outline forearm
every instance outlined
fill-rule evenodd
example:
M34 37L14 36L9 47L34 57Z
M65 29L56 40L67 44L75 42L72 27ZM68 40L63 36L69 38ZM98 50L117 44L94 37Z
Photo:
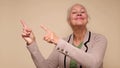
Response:
M40 52L37 46L36 42L33 42L31 45L27 46L28 49L35 64L37 68L57 68L58 66L58 55L59 55L57 51L56 50L55 48L49 57L47 58L49 59L44 59L44 58Z
M97 67L96 68L103 62L101 61L102 59L103 54L102 56L101 54L99 58L97 54L93 52L94 53L90 52L92 53L87 53L84 51L75 47L72 45L61 39L60 41L59 39L58 45L56 47L58 50L60 52L67 55L73 59L77 60L76 61L84 66L92 68L93 68ZM103 51L103 53L104 53L104 52Z
M35 64L37 68L47 68L49 67L45 64L47 64L46 61L39 50L37 46L37 44L38 43L34 42L33 43L27 46L27 48L29 51L33 60L33 61Z

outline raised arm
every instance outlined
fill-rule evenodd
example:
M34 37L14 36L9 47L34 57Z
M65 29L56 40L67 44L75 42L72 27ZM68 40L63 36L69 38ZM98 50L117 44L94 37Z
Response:
M22 36L22 37L25 41L27 43L27 47L35 64L37 68L57 68L58 66L58 54L56 50L55 52L55 48L52 53L47 60L45 59L44 58L40 52L38 46L37 48L37 44L35 38L35 37L32 31L26 24L23 20L20 20L21 23L23 27Z
M54 33L44 26L40 26L47 32L45 36L44 35L44 40L48 42L49 43L54 43L56 46L56 50L58 50L58 52L59 52L66 55L75 60L80 64L86 67L91 68L99 68L101 65L103 61L103 59L105 52L107 44L107 41L105 37L99 34L93 36L91 40L92 40L92 44L91 45L93 46L87 53L84 51L75 47L67 42L61 39Z

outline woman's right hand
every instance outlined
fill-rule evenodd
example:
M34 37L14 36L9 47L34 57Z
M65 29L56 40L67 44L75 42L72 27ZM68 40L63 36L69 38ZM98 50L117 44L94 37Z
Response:
M35 40L35 37L32 31L26 24L24 21L20 20L21 24L23 25L22 38L26 41L27 45L28 45L32 44Z

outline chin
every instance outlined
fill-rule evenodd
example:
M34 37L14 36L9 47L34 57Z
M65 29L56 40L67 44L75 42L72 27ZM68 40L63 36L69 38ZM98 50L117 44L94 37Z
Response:
M80 26L84 25L84 22L80 22L82 21L78 22L75 22L75 25Z
M73 25L74 27L77 26L85 26L87 23L83 21L73 21L70 23L72 27Z

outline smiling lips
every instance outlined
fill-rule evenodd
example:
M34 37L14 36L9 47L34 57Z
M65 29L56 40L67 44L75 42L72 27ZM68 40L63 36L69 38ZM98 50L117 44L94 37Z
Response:
M78 17L74 18L74 20L84 20L84 18L82 17Z

